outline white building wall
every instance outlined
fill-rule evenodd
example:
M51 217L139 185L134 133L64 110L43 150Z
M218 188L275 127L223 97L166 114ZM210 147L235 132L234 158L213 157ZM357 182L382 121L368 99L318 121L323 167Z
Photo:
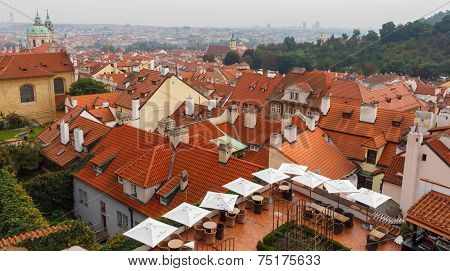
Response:
M383 194L391 197L395 202L400 203L401 190L401 186L396 185L391 183L385 182L383 182L382 193Z

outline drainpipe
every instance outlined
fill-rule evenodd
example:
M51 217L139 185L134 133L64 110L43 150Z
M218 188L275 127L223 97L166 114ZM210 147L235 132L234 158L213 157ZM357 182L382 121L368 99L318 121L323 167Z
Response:
M130 213L130 218L131 222L130 224L132 229L135 225L134 224L134 216L133 209L129 207L128 209Z

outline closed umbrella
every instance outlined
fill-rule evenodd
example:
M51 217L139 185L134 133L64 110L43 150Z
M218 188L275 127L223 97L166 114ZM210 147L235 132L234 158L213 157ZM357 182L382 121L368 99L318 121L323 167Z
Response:
M391 197L381 194L365 188L360 188L357 193L352 193L346 197L350 199L361 203L367 206L367 211L366 222L361 226L364 227L362 228L369 229L368 218L369 207L373 208L375 209L388 200L392 198Z
M300 165L293 163L282 163L278 169L278 171L279 171L285 174L294 175L301 175L305 173L308 167L306 166Z
M169 236L171 234L177 230L177 228L158 221L151 218L149 218L144 221L128 231L124 233L124 235L147 245L153 248L159 243Z
M340 201L340 193L353 193L358 192L357 188L348 180L329 180L324 183L325 188L329 194L338 194L338 206L337 206L339 209Z
M324 183L324 180L320 178L319 178L315 175L311 174L311 172L307 172L303 174L303 175L292 178L292 182L293 181L306 186L309 187L310 191L310 197L311 199L312 191L313 189L318 186Z
M236 201L238 196L236 195L212 192L208 191L203 200L200 206L201 207L210 209L221 210L229 211L229 212L233 211Z

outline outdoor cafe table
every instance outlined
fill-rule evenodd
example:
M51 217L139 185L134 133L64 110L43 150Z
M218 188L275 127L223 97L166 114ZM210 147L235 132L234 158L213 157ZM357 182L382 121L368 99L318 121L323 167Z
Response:
M240 209L238 208L234 208L233 211L229 212L231 214L236 215L240 213Z
M170 241L169 240L168 247L172 250L177 250L181 248L183 246L184 242L182 240L178 239L174 239Z
M256 202L262 202L264 199L265 198L259 195L254 195L253 197L252 195L252 200Z
M331 211L331 217L332 217L337 220L343 223L347 222L349 219L349 218L343 215L333 211ZM326 208L317 204L313 203L309 203L308 206L320 212L323 212ZM324 212L324 214L328 214L328 212Z
M210 231L216 228L217 226L217 224L216 223L211 221L206 221L208 222L203 223L203 228L208 231Z
M368 234L371 236L372 236L378 240L381 240L386 234L377 230L378 229L374 229Z

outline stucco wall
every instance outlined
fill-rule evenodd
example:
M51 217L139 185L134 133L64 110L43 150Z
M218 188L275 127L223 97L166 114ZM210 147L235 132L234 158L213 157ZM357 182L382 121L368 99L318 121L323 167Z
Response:
M395 185L387 182L383 182L383 186L382 193L383 194L391 197L395 202L400 203L401 187L402 186Z

